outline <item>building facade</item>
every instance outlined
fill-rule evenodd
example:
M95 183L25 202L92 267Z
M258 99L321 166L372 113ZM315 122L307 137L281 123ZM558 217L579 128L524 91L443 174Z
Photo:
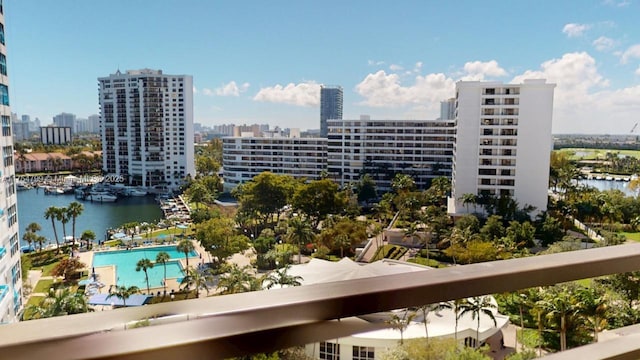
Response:
M328 125L327 121L330 119L342 119L343 115L343 89L339 86L322 86L320 95L320 137L328 137Z
M251 180L255 176L263 172L268 171L273 173L290 175L296 178L306 178L310 180L319 180L326 169L327 151L327 138L294 138L276 137L272 138L254 137L224 137L223 142L223 174L225 190L230 190L238 185Z
M451 120L455 119L455 98L451 98L440 102L440 118L438 119L445 120Z
M456 87L456 124L457 138L453 159L452 192L449 202L449 212L453 214L461 214L468 211L461 200L465 194L497 196L510 196L518 202L519 207L534 206L539 211L546 211L548 198L549 154L552 148L552 136L551 132L554 88L556 84L548 84L542 79L525 80L522 84L505 84L494 82L457 82Z
M195 176L193 116L193 78L188 75L168 75L159 70L142 69L128 71L124 74L119 71L107 77L99 78L99 98L101 109L101 133L103 156L103 172L121 177L130 185L146 187L165 187L169 189L177 189L183 182L186 175Z
M392 178L398 173L411 175L419 188L424 188L429 185L431 179L442 176L450 177L455 136L454 121L404 120L373 120L362 116L360 120L329 120L327 170L330 177L342 185L358 181L363 174L369 174L375 181L378 188L383 191L390 190Z
M0 115L2 122L2 132L0 136L0 145L3 160L0 166L0 222L0 324L15 322L19 321L23 306L19 235L19 231L16 186L13 149L13 141L6 61L6 53L4 27L3 0L0 0Z
M72 128L64 126L49 126L45 127L40 127L40 138L42 143L46 145L51 144L66 144L72 142Z
M59 127L67 127L71 128L73 132L75 132L76 124L76 115L71 113L65 113L63 112L53 117L53 125Z

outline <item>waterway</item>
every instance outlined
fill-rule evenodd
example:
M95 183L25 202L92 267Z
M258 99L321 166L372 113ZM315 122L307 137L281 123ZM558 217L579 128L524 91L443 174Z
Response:
M606 180L586 179L577 180L579 184L580 184L595 188L601 191L612 190L620 190L628 196L636 196L636 194L628 188L629 182L622 181Z
M43 189L30 189L17 192L18 206L18 216L21 237L27 225L33 222L39 223L43 229L38 234L45 236L51 243L55 243L55 238L50 220L45 219L44 215L47 208L51 206L66 207L72 202L77 201L83 205L84 211L76 220L76 237L80 237L83 231L92 230L96 235L96 241L105 239L107 229L116 228L127 222L156 222L162 218L162 211L153 196L121 198L112 203L98 203L76 199L73 194L53 195L45 195ZM60 223L56 221L56 228L59 239L62 239L62 228ZM71 235L71 221L66 226L67 235Z

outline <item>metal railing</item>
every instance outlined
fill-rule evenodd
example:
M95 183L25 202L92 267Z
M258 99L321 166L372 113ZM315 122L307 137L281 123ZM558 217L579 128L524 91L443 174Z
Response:
M640 269L640 243L452 267L427 271L418 276L414 273L393 275L249 293L211 297L131 308L22 322L0 327L0 356L9 359L90 359L223 358L258 352L272 351L286 347L316 342L370 330L377 324L362 325L344 318L354 316L474 296L515 290ZM610 342L622 341L626 346L611 346L604 342L588 346L603 349L606 355L580 348L552 355L552 359L573 359L577 351L583 359L598 358L622 359L638 357L638 336L622 336ZM124 330L126 323L157 317L177 314L187 315L187 321Z

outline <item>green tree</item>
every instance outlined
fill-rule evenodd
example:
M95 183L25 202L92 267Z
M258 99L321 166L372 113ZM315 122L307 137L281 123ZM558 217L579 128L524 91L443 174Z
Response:
M30 315L30 319L34 319L54 317L74 314L85 313L93 310L88 307L86 298L82 292L77 292L68 287L55 290L51 288L44 299L39 304L27 306L25 313Z
M410 175L398 173L393 177L391 184L393 190L396 194L400 194L414 191L416 187L415 181Z
M59 240L55 223L59 216L58 214L62 211L59 207L51 206L46 209L45 214L45 219L50 219L51 221L52 226L56 243L57 249L60 249L60 244Z
M195 250L195 248L191 240L189 239L182 239L178 244L176 250L185 254L186 268L188 271L189 267L189 256L191 252Z
M286 240L296 245L298 249L298 263L301 263L301 249L303 245L312 242L315 236L310 224L306 220L299 217L294 217L289 220L289 228L286 235Z
M459 200L461 200L463 205L466 207L466 212L469 213L469 204L473 204L474 208L477 203L478 199L476 195L472 193L466 193L461 196Z
M295 192L296 182L292 177L287 175L277 175L270 172L262 172L251 180L238 186L233 190L233 194L240 203L240 207L238 210L238 215L245 215L262 223L262 227L266 227L279 219L280 215L284 210L285 206L291 203L291 194Z
M605 291L602 291L596 287L579 288L577 295L578 299L579 312L586 317L587 322L593 330L593 342L598 342L598 335L600 331L606 328L609 309L609 300Z
M412 313L411 314L408 310L404 310L400 316L398 313L392 313L391 317L386 321L392 328L400 332L400 345L404 344L404 332L412 321L416 314Z
M487 220L483 227L481 228L480 232L483 237L485 241L489 241L491 242L501 238L505 235L505 229L502 222L502 217L497 215L491 215Z
M163 282L164 294L166 294L167 290L167 286L166 282L167 278L166 273L166 263L170 260L170 256L167 252L163 251L161 251L157 253L155 261L162 264L164 269Z
M65 242L66 240L66 235L67 237L66 230L66 225L69 221L70 219L67 212L67 208L62 206L56 214L56 220L60 221L61 223L63 234L63 238Z
M92 241L93 241L97 238L96 237L95 233L91 230L85 230L81 235L80 239L82 240L80 241L85 241L86 243L87 250L88 250L92 247L90 245Z
M136 269L135 267L136 272L143 271L145 275L145 279L147 287L147 294L150 294L150 290L148 274L148 269L150 269L154 266L150 259L146 258L144 258L139 260L136 264Z
M182 279L181 285L184 289L188 291L194 289L196 293L196 298L198 298L201 290L205 290L209 295L209 290L208 283L213 282L213 275L208 271L200 271L196 269L191 268L187 271L187 275Z
M271 272L263 279L263 283L267 289L271 289L277 285L281 288L286 286L287 287L291 286L293 287L302 285L303 278L300 276L287 274L291 268L288 264L287 266L277 269Z
M25 232L22 237L24 241L26 241L29 245L29 247L31 247L33 242L34 244L37 240L37 236L38 238L37 232L41 230L41 226L38 223L32 222L25 228Z
M458 317L461 317L468 313L472 315L472 321L477 319L476 338L476 347L478 347L480 343L479 335L480 319L482 315L488 317L497 327L497 324L493 310L497 308L495 304L490 300L492 300L490 296L479 296L466 299L460 305L460 312Z
M126 300L132 295L136 294L140 292L138 287L134 286L127 287L125 286L117 286L114 288L112 288L106 298L107 300L112 297L115 297L123 301L123 306L126 307Z
M76 234L75 229L76 231L76 219L81 215L84 210L84 209L83 205L76 201L70 203L68 207L66 209L66 217L71 219L72 225L72 246L76 247L75 246Z
M567 350L567 334L569 327L569 323L573 320L574 316L578 313L577 300L568 289L558 286L552 287L543 294L543 299L538 301L537 305L541 311L546 323L557 329L560 337L560 351Z
M364 174L360 179L356 185L357 201L362 202L368 203L371 200L375 200L378 196L375 182L372 177L368 174Z
M343 258L344 256L344 248L350 248L351 244L351 241L348 235L344 234L339 234L339 235L335 237L334 242L336 247L337 246L340 250L340 257Z
M217 288L221 290L221 294L230 294L254 291L261 290L262 279L257 279L253 273L253 269L248 265L240 268L236 263L231 265L225 265L224 274L220 276Z
M331 180L327 179L312 181L308 183L300 185L294 195L292 203L294 208L307 216L311 221L312 228L315 229L322 220L326 219L329 214L340 214L347 204L347 199L343 193L339 192L339 188L337 184Z
M196 225L195 236L205 250L210 253L217 265L222 264L229 257L236 253L242 252L249 248L249 241L247 237L236 233L234 220L227 218L213 218Z
M212 201L213 197L206 187L202 184L197 181L192 183L187 190L186 193L190 200L196 204L196 208L199 208L202 203L209 203Z

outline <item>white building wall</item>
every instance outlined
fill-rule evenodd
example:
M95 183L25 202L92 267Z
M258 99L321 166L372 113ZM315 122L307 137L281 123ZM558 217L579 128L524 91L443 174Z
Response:
M452 195L449 201L449 212L461 214L467 211L460 199L465 194L481 195L484 191L498 197L507 193L516 200L521 208L527 205L533 206L539 211L545 211L547 207L547 196L551 142L551 131L554 84L547 84L545 80L526 80L521 84L505 84L494 82L457 82L456 87L457 108L456 119L457 129L452 178Z
M14 166L13 141L11 121L6 121L12 117L8 93L9 87L8 75L0 73L0 85L2 89L2 95L0 99L0 115L3 119L0 135L0 154L2 158L0 162L0 324L18 322L23 308L22 285L20 259L19 227L17 214L18 208L15 181L15 170ZM6 55L6 45L0 42L0 53ZM4 27L4 15L0 7L0 23Z

